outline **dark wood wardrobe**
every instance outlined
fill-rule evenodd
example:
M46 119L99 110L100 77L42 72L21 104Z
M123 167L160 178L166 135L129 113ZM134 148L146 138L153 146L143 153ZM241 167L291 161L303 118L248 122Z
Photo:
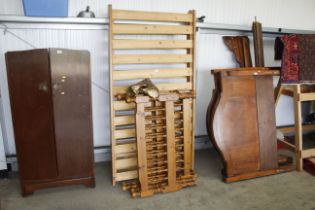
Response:
M90 66L90 56L88 51L84 51L60 49L40 49L6 53L6 60L12 115L22 191L23 196L32 194L35 190L50 187L77 184L83 184L90 187L95 187L94 170L93 137L92 124L91 89Z

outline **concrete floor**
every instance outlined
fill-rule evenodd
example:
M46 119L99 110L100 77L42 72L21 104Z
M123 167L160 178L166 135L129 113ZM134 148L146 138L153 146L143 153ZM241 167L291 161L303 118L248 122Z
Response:
M33 195L26 198L21 197L18 179L0 180L0 197L2 210L73 210L121 210L137 210L148 209L152 210L177 209L185 210L198 209L217 209L221 210L228 209L264 209L307 210L315 210L315 177L312 176L305 172L293 172L239 182L230 184L226 184L221 181L220 171L222 167L217 153L213 150L202 150L196 152L196 171L198 175L198 185L177 192L165 194L159 194L152 197L141 199L132 199L128 192L123 192L120 185L113 187L111 184L111 169L109 163L96 164L96 177L97 185L95 189L91 189L80 186L64 187L38 191Z

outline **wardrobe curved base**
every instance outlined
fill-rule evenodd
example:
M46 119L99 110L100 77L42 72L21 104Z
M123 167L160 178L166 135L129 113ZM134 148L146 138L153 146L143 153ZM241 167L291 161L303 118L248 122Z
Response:
M290 166L286 166L280 167L277 169L273 169L262 171L258 171L254 172L246 173L240 175L228 177L225 177L223 178L224 182L229 183L246 180L249 179L261 177L277 174L286 172L293 171L295 170L295 166L291 165Z
M80 178L71 179L67 179L48 181L25 181L24 185L23 183L22 186L22 196L25 197L34 193L34 191L42 189L57 187L75 185L83 185L87 187L94 188L95 186L95 180L94 176L90 177Z

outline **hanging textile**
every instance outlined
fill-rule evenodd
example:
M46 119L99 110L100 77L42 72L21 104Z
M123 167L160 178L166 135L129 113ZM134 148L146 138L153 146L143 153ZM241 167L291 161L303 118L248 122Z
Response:
M284 44L284 49L282 61L281 77L281 81L284 82L298 82L299 78L298 77L298 64L297 60L298 56L297 43L297 35L290 35L282 37L282 40Z
M285 83L310 83L315 82L315 35L299 35L293 34L295 35L286 35L281 38L284 45L282 60L281 81Z
M315 81L315 35L299 35L298 38L298 45L299 57L298 61L299 67L299 79L302 83L303 82L311 83Z
M284 47L283 43L281 39L281 37L276 37L275 40L274 47L274 51L275 55L274 56L274 60L281 60L282 58Z

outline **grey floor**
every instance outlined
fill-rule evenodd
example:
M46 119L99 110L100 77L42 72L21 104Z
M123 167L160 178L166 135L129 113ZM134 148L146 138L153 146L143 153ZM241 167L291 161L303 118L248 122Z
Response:
M315 210L315 177L312 176L305 172L292 172L228 184L222 183L220 174L221 166L220 159L214 150L202 150L196 152L196 171L198 175L198 185L177 192L165 194L159 194L152 197L141 199L132 199L128 192L123 192L120 185L113 187L111 184L111 169L109 163L96 164L96 177L97 185L95 189L90 189L80 186L64 187L38 191L33 195L26 198L21 197L18 179L0 180L0 197L2 210L46 210L50 209L59 210L94 210L98 209L107 210L117 210L124 209L133 210L144 209L157 210L170 209L174 210L179 209L183 210L186 209L220 209L284 209L288 210L295 209L301 210L310 209Z

